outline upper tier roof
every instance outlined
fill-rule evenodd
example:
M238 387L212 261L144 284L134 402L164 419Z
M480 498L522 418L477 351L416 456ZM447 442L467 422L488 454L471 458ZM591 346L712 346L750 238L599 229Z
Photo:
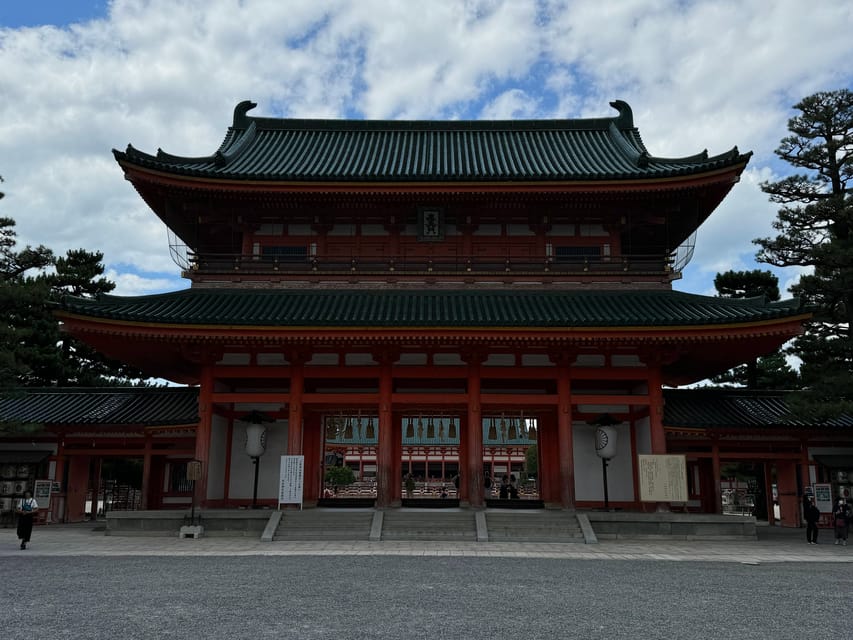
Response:
M761 298L735 299L702 296L673 291L461 291L447 290L425 291L393 290L250 290L201 288L141 297L103 296L95 300L67 297L61 302L64 311L89 317L125 321L196 325L295 327L456 327L479 328L514 327L626 327L691 326L769 321L793 317L804 312L797 298L772 304Z
M611 118L557 120L443 121L304 120L249 117L246 113L257 105L246 100L235 107L234 120L217 152L205 157L180 157L158 150L156 157L128 146L126 152L113 151L118 162L167 173L211 179L312 182L467 182L644 180L693 175L747 164L750 154L740 154L737 148L710 158L706 151L685 158L658 158L649 154L633 122L631 107L621 100L610 103L620 113Z

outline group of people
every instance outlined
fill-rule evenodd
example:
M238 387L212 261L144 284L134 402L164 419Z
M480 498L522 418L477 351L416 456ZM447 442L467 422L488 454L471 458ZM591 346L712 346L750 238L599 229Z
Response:
M519 499L519 492L518 483L515 474L503 474L498 490L499 499ZM492 494L493 481L488 472L484 472L484 490L486 498L489 498Z
M831 521L835 537L834 544L846 546L851 522L853 515L851 508L843 498L839 498L833 508ZM818 532L818 524L822 515L815 503L813 497L805 496L804 501L804 518L806 522L807 544L817 544Z

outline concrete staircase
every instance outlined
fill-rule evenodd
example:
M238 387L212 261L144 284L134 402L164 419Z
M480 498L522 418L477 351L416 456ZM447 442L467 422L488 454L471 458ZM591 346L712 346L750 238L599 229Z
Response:
M331 509L317 508L299 511L295 510L284 511L272 539L276 541L366 541L371 539L385 541L429 541L474 542L478 541L477 520L479 516L481 541L499 542L585 542L578 519L574 513L555 510L501 510L491 509L477 512L466 509L418 509L408 508L379 511L372 509Z
M285 511L273 537L273 541L333 541L368 540L370 533L374 513L374 509L324 509L316 508L298 511L294 510Z
M424 510L410 509L389 510L384 513L381 540L386 541L392 540L401 541L477 541L476 531L475 515L473 511L450 509L440 510L428 509Z
M556 510L527 510L523 511L507 510L486 510L486 520L489 542L584 542L584 537L576 515L571 512Z

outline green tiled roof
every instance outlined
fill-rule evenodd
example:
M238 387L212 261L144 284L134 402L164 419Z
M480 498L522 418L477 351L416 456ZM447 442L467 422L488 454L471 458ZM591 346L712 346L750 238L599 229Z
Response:
M198 420L198 389L193 387L147 388L75 388L22 389L0 397L0 422L9 421L40 424L91 425L136 425L159 426L196 424Z
M718 388L705 389L664 390L665 407L663 423L669 427L696 428L799 428L824 427L853 428L853 416L844 415L834 420L819 424L803 421L792 416L788 411L785 392L775 391L758 391Z
M113 151L118 161L168 173L207 178L314 182L349 181L433 182L442 181L487 182L514 180L539 181L579 181L653 179L690 175L746 164L751 154L740 154L737 148L710 158L706 151L685 158L661 158L650 155L633 123L632 111L624 101L610 103L619 113L616 117L562 120L440 121L299 120L250 117L246 113L257 105L246 100L235 107L234 120L217 152L209 156L192 158L172 155L159 150L154 156L128 146L125 152Z
M739 323L787 318L804 312L797 299L770 304L765 299L731 299L701 296L673 291L585 291L339 290L247 290L200 288L140 297L103 296L95 300L65 297L60 308L70 313L99 318L136 322L196 325L299 327L351 327L428 328L567 327L676 326Z

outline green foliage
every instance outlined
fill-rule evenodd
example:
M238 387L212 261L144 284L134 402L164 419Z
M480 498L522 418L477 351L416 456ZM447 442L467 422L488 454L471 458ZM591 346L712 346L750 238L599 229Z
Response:
M327 467L324 477L325 482L336 487L345 486L349 485L355 482L355 475L352 469L348 466L344 465L345 466L335 466Z
M799 374L789 365L782 351L777 351L772 354L734 368L711 379L714 384L725 386L743 386L753 389L791 389L800 388ZM730 271L717 274L714 283L720 297L731 298L741 298L764 297L770 301L778 301L780 297L778 279L772 272L759 270L745 271Z
M538 474L538 446L534 444L528 447L525 453L525 469L528 476L536 477Z
M843 90L815 93L793 107L800 112L787 123L790 135L782 139L775 153L791 165L806 171L762 186L772 201L782 205L773 224L778 236L754 240L760 248L756 259L771 265L806 267L806 272L791 291L814 309L814 318L806 327L805 334L795 340L789 352L802 359L800 373L804 389L791 401L800 415L814 419L818 416L826 418L853 411L853 258L853 190L848 186L853 175L853 91Z
M0 216L0 311L5 321L0 324L0 390L5 390L17 385L31 373L31 363L36 356L30 344L39 330L36 319L46 313L46 303L49 290L44 284L29 276L29 271L39 271L53 263L53 254L43 246L35 249L28 246L21 250L17 250L17 236L14 219Z
M716 274L714 285L719 297L729 298L742 298L765 297L770 301L778 301L780 297L777 277L770 270L731 271Z
M116 285L103 277L102 253L80 249L68 251L65 257L55 258L52 252L44 247L18 249L14 219L0 216L0 311L6 321L0 324L0 392L18 386L94 386L138 384L142 377L141 373L121 363L106 358L87 345L62 332L51 308L63 295L96 296L111 291ZM53 265L54 271L46 271Z

